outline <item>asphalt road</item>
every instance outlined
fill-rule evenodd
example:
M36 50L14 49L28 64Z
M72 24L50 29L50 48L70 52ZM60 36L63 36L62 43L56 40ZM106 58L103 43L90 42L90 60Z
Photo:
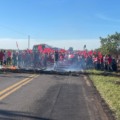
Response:
M0 120L109 120L106 115L101 105L97 99L96 99L94 91L90 83L86 78L84 75L76 76L51 75L41 74L37 75L31 74L7 73L5 74L0 74Z

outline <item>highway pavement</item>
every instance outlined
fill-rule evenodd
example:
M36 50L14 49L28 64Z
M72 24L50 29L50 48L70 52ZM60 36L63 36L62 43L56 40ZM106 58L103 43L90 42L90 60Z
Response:
M38 74L6 73L2 74L0 74L0 120L109 120L101 104L97 99L95 95L95 92L93 88L91 83L87 80L86 76L82 75L75 76L67 75L56 75Z

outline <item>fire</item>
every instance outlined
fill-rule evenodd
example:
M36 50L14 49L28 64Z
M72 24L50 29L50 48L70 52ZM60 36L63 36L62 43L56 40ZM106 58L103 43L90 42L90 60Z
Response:
M10 66L9 69L14 70L18 69L17 68L16 66Z
M2 68L2 69L6 70L4 69L16 70L18 68L15 66L9 66L9 67L4 65Z

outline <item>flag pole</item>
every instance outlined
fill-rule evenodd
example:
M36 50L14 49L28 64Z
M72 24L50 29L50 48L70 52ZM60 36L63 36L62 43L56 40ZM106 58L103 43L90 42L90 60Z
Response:
M19 52L19 49L17 41L16 40L16 45L18 49Z
M30 48L30 35L28 35L28 51Z

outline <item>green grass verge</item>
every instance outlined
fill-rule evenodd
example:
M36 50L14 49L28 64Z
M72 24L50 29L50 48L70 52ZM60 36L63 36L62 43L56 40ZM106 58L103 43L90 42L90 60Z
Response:
M120 76L115 76L119 74L117 73L109 73L113 75L112 76L108 74L108 75L101 71L91 70L86 71L90 73L89 76L93 82L97 89L101 95L102 97L106 102L109 106L112 111L114 111L116 119L119 120L120 120Z

